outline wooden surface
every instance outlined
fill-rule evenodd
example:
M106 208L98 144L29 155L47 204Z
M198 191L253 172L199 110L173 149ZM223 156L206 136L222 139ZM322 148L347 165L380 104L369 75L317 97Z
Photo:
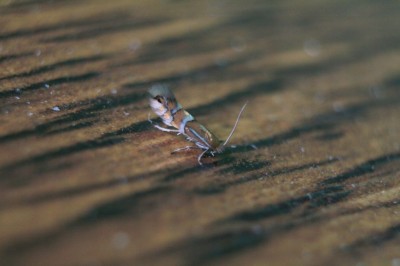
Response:
M239 1L42 1L0 1L0 265L385 265L400 266L400 11L398 1L265 1L261 0ZM227 152L214 158L205 158L203 168L197 164L197 150L171 156L170 151L188 144L182 137L155 130L147 121L149 109L145 92L155 84L167 84L172 88L181 104L220 138L227 136L242 105L249 103Z

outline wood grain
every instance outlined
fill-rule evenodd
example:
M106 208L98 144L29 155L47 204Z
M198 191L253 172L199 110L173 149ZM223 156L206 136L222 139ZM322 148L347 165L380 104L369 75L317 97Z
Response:
M397 1L195 1L103 1L40 1L0 1L0 252L3 265L400 265L400 63L400 15ZM205 158L203 168L197 164L197 150L170 155L171 150L188 145L183 137L154 130L147 120L149 109L145 92L157 83L170 86L183 106L222 139L227 136L243 103L250 101L226 154Z

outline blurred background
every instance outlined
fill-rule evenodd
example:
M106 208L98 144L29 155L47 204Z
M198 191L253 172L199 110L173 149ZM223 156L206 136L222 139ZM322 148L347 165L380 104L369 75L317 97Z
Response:
M400 104L400 7L398 1L355 1L193 0L134 0L68 0L0 0L0 265L358 265L400 265ZM189 145L183 137L155 130L147 120L149 112L146 90L160 84L170 86L183 107L223 140L228 135L242 105L250 101L225 154L204 158L204 167L197 164L198 150L171 155L172 150Z

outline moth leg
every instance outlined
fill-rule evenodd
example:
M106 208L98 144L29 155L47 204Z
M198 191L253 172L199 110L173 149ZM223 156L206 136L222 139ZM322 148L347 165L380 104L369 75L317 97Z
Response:
M199 147L195 146L186 146L186 147L175 149L175 150L171 152L171 154L182 151L186 151L190 149L200 149Z
M179 133L179 130L174 129L170 129L164 128L158 125L155 125L153 126L161 131L167 132L178 133Z
M150 124L153 124L153 122L150 118L150 113L148 113L148 122L149 120Z
M209 149L207 149L201 153L198 157L198 161L199 165L202 165L200 166L204 165L201 163L201 159L204 155Z
M148 115L148 120L150 123L151 124L156 128L162 131L167 132L178 133L178 136L180 132L179 131L179 130L174 129L170 129L164 128L154 123L153 122L150 118L150 112Z

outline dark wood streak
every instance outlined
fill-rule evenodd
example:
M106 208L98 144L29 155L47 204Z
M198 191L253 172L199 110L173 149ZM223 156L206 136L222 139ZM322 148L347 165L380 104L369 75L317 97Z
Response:
M399 231L400 144L399 140L400 84L399 65L398 2L394 0L345 2L263 1L157 1L48 1L19 0L0 2L0 236L0 262L5 265L131 265L354 265L372 261L377 265L390 265L397 262ZM171 154L173 150L189 145L184 136L156 131L148 120L147 90L155 84L169 85L189 113L214 133L209 133L197 121L187 122L194 130L187 133L204 146L208 143L214 150L230 129L238 111L245 101L249 103L232 140L223 153L205 156L203 166L197 165L198 150Z

